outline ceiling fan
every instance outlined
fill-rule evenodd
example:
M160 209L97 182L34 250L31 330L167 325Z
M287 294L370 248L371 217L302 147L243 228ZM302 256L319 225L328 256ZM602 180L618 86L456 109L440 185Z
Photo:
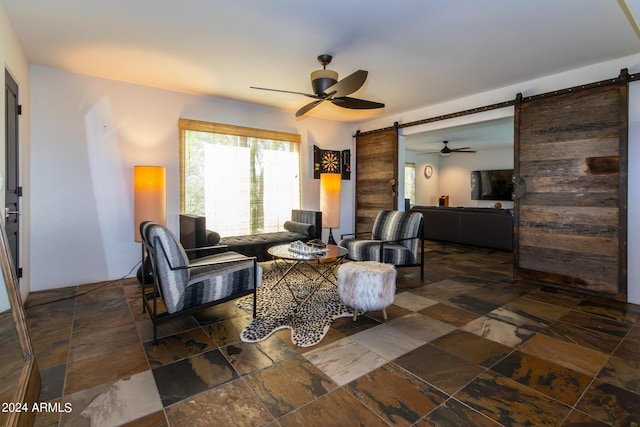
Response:
M444 157L450 156L453 153L473 153L477 152L469 149L472 147L468 147L456 148L452 149L448 147L448 141L443 141L444 145L444 146L441 150L437 151L432 151L420 153L423 154L435 154L437 153Z
M324 54L317 58L323 69L311 72L311 82L314 94L293 91L256 87L251 86L252 89L266 90L271 91L297 94L306 96L315 99L315 100L299 109L294 116L298 117L302 116L325 101L330 101L335 105L343 108L354 109L372 109L383 108L385 104L356 98L347 97L361 88L367 79L368 72L364 70L358 70L338 82L338 73L332 70L327 70L326 67L332 60L332 55Z

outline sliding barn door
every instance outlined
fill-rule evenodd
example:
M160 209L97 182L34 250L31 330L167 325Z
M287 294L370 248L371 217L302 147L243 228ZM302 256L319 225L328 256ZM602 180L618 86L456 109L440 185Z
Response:
M355 229L357 233L371 231L377 213L382 210L397 210L398 156L398 130L396 126L392 129L379 131L363 135L356 135L356 160L355 164L356 188L356 208Z
M550 96L531 99L516 105L515 122L515 175L517 179L515 208L516 220L514 264L515 278L531 279L578 291L583 291L626 301L627 285L626 273L627 205L627 83L592 87Z

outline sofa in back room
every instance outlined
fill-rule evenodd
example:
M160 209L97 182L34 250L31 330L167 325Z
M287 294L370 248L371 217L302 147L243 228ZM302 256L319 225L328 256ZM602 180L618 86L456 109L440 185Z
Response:
M214 230L208 230L205 216L180 214L180 240L182 245L186 249L217 245L227 245L228 249L248 256L255 256L259 262L272 259L267 252L268 247L292 242L298 240L306 241L314 239L321 239L322 229L322 213L318 211L300 210L292 210L291 219L283 224L284 230L275 232L247 235L221 237L215 230L215 225L209 224Z
M414 206L411 210L423 213L424 220L423 227L423 238L429 240L454 243L474 246L507 251L513 251L513 235L514 219L512 209L507 209L463 207L426 206Z

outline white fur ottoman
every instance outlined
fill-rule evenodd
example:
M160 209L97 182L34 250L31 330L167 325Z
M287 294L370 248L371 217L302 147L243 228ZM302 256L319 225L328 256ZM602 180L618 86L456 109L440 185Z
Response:
M354 309L354 322L357 318L358 310L369 311L382 310L384 319L387 319L386 307L390 306L394 301L396 286L396 277L397 273L394 265L371 261L349 262L340 266L337 274L339 295L344 304Z

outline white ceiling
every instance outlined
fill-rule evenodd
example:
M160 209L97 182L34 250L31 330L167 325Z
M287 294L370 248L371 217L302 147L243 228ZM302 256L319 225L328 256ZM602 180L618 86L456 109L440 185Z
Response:
M352 111L325 104L312 112L314 116L346 121L359 121L377 115L389 115L640 52L640 32L625 13L625 0L341 0L10 0L0 0L31 63L59 68L73 72L190 93L220 97L295 111L311 100L302 96L253 90L250 85L311 93L309 73L319 68L316 57L327 52L335 57L329 67L344 77L358 69L369 70L368 83L353 96L385 103L386 109L373 111Z

